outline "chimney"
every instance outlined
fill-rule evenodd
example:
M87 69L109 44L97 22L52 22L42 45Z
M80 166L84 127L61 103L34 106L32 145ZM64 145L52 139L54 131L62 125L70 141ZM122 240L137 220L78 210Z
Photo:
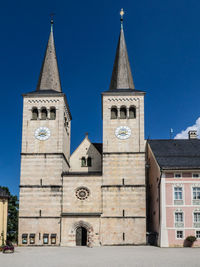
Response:
M192 130L188 132L188 138L191 139L197 139L197 131L196 130Z

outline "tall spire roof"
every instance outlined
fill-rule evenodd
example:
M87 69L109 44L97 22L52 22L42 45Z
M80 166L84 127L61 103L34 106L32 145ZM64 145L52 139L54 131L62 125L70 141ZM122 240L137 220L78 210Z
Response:
M117 48L116 53L113 69L111 81L109 90L126 89L135 89L134 83L133 80L129 61L128 56L124 34L123 27L123 17L124 13L123 8L120 13L121 17L121 27L119 39Z
M36 91L47 90L54 90L58 92L62 92L60 80L58 67L56 55L53 33L53 19L51 19L51 30L44 58L40 73Z

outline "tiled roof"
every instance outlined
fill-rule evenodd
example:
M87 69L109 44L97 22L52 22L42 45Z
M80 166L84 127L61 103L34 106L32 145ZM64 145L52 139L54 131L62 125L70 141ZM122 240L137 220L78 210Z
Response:
M190 140L186 139L171 139L169 140L148 140L148 142L160 167L164 169L200 169L200 140L198 139L194 139Z

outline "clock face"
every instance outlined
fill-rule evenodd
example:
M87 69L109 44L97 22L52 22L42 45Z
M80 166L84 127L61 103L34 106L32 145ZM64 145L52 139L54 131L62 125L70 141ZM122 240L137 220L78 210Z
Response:
M42 141L47 140L50 136L50 130L46 127L39 127L39 128L35 130L35 138L37 138L37 139Z
M127 126L122 126L118 127L115 131L115 133L116 137L122 140L129 138L131 134L131 129Z

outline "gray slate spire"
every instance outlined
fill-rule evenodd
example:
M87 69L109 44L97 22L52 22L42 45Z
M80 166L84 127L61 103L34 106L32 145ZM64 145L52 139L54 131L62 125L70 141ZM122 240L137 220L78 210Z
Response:
M121 29L117 48L114 65L113 68L112 76L109 90L124 89L135 89L132 76L130 65L128 57L128 54L126 46L123 28L123 24L121 24Z
M39 79L36 91L45 90L54 90L60 92L62 91L61 86L60 80L58 67L56 55L54 40L53 33L53 22L51 22L51 30L47 46L45 55L40 73Z

